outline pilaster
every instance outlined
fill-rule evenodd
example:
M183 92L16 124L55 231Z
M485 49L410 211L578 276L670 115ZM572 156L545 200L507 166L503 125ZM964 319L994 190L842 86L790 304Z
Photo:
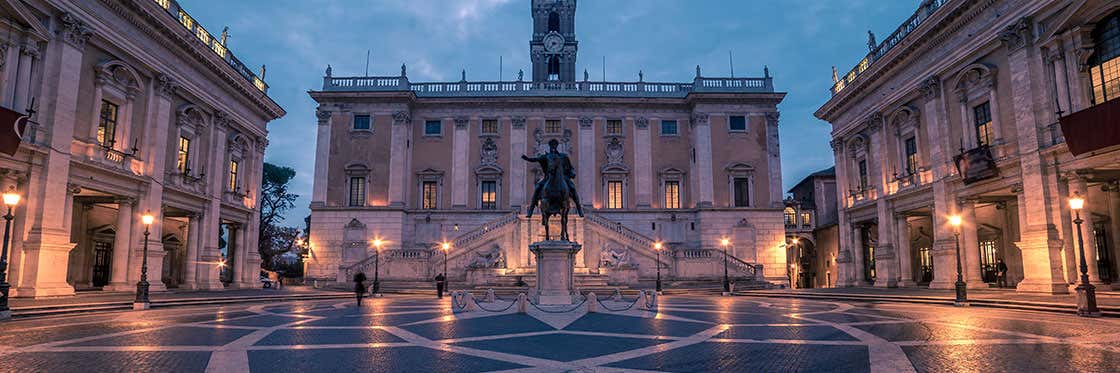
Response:
M634 165L636 204L636 208L649 208L651 205L653 189L652 184L651 134L648 121L635 121L633 145L634 143Z
M780 112L769 112L765 114L766 124L766 146L767 150L766 154L767 158L770 201L769 206L773 208L781 208L783 203L783 192L780 151L779 128L778 129Z
M528 164L519 158L520 155L526 155L527 143L527 134L525 124L526 118L518 116L510 119L510 152L508 169L510 170L510 176L509 199L511 208L520 210L529 201L526 201L526 180ZM589 196L581 190L580 192L586 202ZM581 164L581 169L576 172L581 172L585 167ZM522 249L525 250L527 246L522 245ZM581 148L584 142L581 137ZM579 184L580 186L588 182L584 182Z
M697 179L698 190L697 191L697 207L714 207L713 161L711 145L711 129L709 121L709 115L705 113L693 113L690 122L692 129L693 150L695 154L694 162L695 166L694 174Z
M324 108L320 107L316 112L317 122L316 153L312 196L311 201L312 205L325 205L328 180L329 175L328 170L330 162L331 144L331 123L332 113ZM390 201L393 201L394 184L390 183L389 189ZM394 168L390 167L390 179L393 179ZM398 125L394 120L393 132L396 132Z
M469 124L470 122L468 118L455 118L452 140L451 194L451 204L453 209L466 209L468 205L469 177Z

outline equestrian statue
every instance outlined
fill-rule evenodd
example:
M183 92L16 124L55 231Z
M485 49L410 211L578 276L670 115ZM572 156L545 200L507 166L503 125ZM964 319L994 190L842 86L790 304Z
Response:
M568 156L557 150L559 143L555 138L548 142L550 151L537 157L529 157L523 154L521 158L529 162L537 162L544 172L544 178L537 183L533 196L528 208L527 216L531 217L535 208L539 203L542 217L541 223L544 227L546 241L551 239L548 222L553 215L560 215L561 221L561 229L559 240L565 241L569 240L567 227L568 215L570 208L569 200L574 203L579 217L585 216L573 180L575 174L574 169Z

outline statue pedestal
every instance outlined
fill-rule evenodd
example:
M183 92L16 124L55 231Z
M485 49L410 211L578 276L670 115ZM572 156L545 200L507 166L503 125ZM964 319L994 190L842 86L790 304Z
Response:
M608 276L608 281L609 285L637 285L639 277L638 269L631 267L625 267L621 268L600 268L600 273Z
M497 268L468 268L466 271L468 285L487 285L495 283L498 277L504 274L505 269Z
M535 254L537 273L537 280L536 295L540 305L566 305L571 304L574 287L574 274L575 256L581 249L581 245L573 242L552 240L533 243L529 246L529 250Z

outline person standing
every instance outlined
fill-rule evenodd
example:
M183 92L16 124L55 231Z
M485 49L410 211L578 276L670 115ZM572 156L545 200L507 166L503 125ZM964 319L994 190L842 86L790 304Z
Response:
M437 291L437 297L441 299L443 298L443 294L446 287L446 278L443 273L439 273L434 279L435 279Z
M366 291L367 291L366 286L364 283L366 281L366 277L363 272L359 272L353 276L353 280L355 283L354 287L354 291L356 296L357 304L360 308L363 297Z
M1006 276L1008 269L1007 265L1003 261L1002 259L998 259L996 264L997 274L997 287L1002 288L1007 287Z

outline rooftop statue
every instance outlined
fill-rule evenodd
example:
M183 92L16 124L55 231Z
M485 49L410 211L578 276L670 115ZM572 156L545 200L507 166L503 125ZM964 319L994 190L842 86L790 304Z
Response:
M558 151L559 140L553 139L549 141L549 152L536 157L529 157L522 154L522 159L531 162L538 162L544 172L545 177L537 184L531 201L529 205L527 216L531 217L535 208L539 203L541 210L542 218L541 222L545 229L545 240L551 240L548 223L552 215L560 215L561 221L561 229L559 240L568 241L567 219L570 208L569 199L575 204L579 216L585 216L573 180L575 174L574 169L567 155Z

